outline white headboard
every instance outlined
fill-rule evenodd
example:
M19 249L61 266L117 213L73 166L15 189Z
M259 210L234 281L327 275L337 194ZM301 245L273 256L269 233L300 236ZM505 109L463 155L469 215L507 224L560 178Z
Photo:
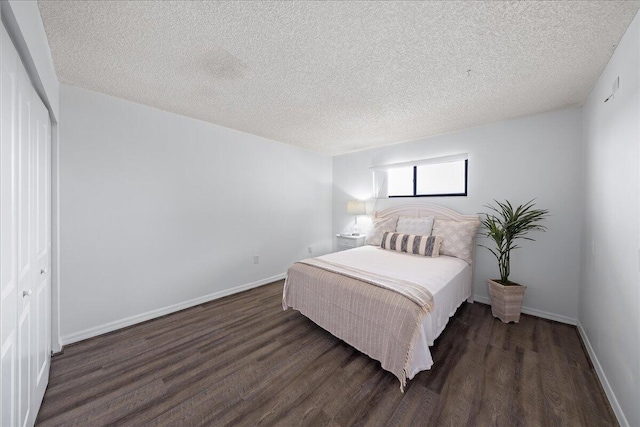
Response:
M374 211L372 216L375 218L380 218L396 216L402 216L423 217L432 216L436 219L443 219L459 221L480 221L479 215L468 215L459 213L449 208L439 205L424 203L412 203L410 204L403 204L379 211ZM474 282L474 276L476 260L476 236L474 236L472 255L472 287ZM469 302L473 302L473 289Z
M437 219L445 219L461 221L479 221L478 215L467 215L459 213L449 208L439 205L424 203L414 203L410 204L403 204L379 211L373 211L373 218L380 218L394 216L406 216L419 217L432 216Z

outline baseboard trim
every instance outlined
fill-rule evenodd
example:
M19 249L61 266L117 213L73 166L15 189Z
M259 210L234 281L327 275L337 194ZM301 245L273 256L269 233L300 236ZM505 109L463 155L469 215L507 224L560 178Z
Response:
M70 344L110 332L175 312L217 299L257 287L280 280L285 278L287 274L283 273L253 282L216 292L176 304L132 316L87 329L61 337L62 346Z
M623 427L629 427L629 424L608 380L594 350L582 325L578 321L577 328L582 340L602 386L620 425Z
M572 318L565 316L547 312L540 310L522 306L522 313L533 315L538 317L563 323L573 325L577 325L578 323L577 319ZM490 298L483 296L475 295L474 299L478 302L487 304L491 304Z

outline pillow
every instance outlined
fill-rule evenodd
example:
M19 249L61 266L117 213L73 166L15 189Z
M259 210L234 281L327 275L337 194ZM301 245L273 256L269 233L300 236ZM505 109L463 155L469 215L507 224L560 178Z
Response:
M373 218L372 229L368 234L365 240L365 244L379 246L381 243L382 236L384 232L391 231L391 232L395 231L396 225L398 218L396 217L392 217L388 218Z
M432 236L405 234L389 232L384 232L381 243L381 248L390 250L431 257L438 257L441 244L443 240L441 236Z
M399 216L397 225L395 231L399 233L405 234L422 235L427 236L431 235L434 217L419 217Z
M472 264L472 259L474 239L480 224L480 221L466 221L444 220L435 219L432 232L433 235L442 236L443 240L440 250L440 254L456 257L465 261L469 264Z

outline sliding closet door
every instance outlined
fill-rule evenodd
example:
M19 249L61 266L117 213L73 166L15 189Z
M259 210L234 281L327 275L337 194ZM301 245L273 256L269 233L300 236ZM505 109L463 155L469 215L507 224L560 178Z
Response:
M17 141L14 137L16 132L17 78L17 56L3 26L0 37L1 49L0 86L1 90L0 117L0 256L0 357L1 362L0 377L1 384L0 393L0 426L13 426L17 424L17 401L16 397L17 383L17 316L18 300L17 267L17 221L16 217L17 207L15 179L16 173Z
M0 159L0 218L1 258L0 269L1 302L0 307L2 348L0 426L30 426L34 424L48 380L50 364L51 341L50 336L51 313L50 254L51 250L50 227L50 126L47 110L37 95L11 41L3 26L2 31L2 72L1 76L2 98L2 123Z
M33 293L31 297L31 304L33 304L32 321L33 328L32 333L33 357L35 381L33 381L35 406L39 407L45 391L49 375L51 347L51 282L50 278L51 250L51 241L50 178L51 174L50 167L51 162L50 147L50 123L47 110L41 102L34 102L32 106L31 129L31 148L33 155L34 170L32 190L34 199L33 236L34 252L34 260ZM36 92L32 88L32 99L39 101Z
M32 400L33 357L32 338L32 303L34 270L34 262L32 254L33 234L33 219L34 215L32 186L33 182L33 158L31 136L31 108L32 100L30 83L23 65L18 61L18 76L17 111L18 115L17 138L17 192L18 272L18 382L18 425L25 426L33 416L31 412Z
M18 61L18 126L17 130L18 150L18 168L17 172L18 198L18 421L21 426L27 425L31 414L32 377L33 373L32 362L32 347L31 343L32 321L31 317L32 309L31 296L33 292L33 261L32 252L33 236L32 232L33 216L33 194L31 190L33 174L32 164L31 123L31 92L27 74L22 64Z

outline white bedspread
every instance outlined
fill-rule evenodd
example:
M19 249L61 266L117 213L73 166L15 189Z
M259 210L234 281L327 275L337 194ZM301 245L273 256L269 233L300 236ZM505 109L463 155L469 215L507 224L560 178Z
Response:
M424 317L420 337L414 349L413 360L408 377L412 378L420 371L430 369L433 363L429 348L444 329L449 319L460 305L471 295L471 283L472 269L467 262L454 257L442 256L434 258L413 255L382 249L378 247L369 245L318 257L327 260L374 273L405 280L421 285L428 289L433 296L434 302L433 310Z

